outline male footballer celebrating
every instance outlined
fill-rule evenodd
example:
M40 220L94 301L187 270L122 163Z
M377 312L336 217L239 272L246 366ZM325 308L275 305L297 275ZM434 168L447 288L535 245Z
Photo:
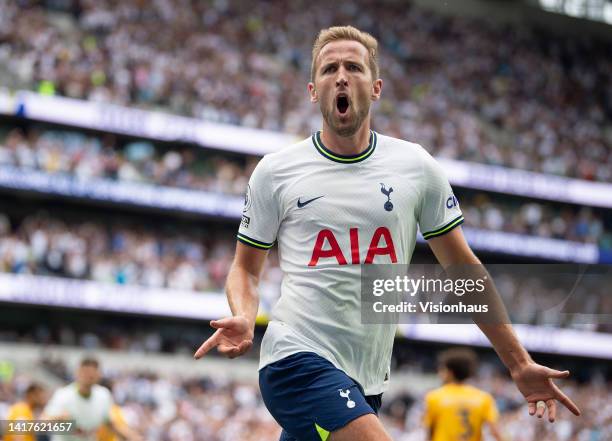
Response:
M360 314L360 264L409 264L415 245L418 226L442 266L480 263L467 244L459 226L464 219L441 166L419 145L379 134L370 129L370 105L380 97L383 86L377 62L377 41L370 35L349 26L322 30L314 43L309 91L311 102L319 104L323 119L321 131L290 147L267 155L261 160L250 178L234 261L227 279L226 292L233 316L210 322L217 331L198 348L194 358L200 358L215 346L220 353L231 358L244 354L252 345L258 305L257 284L268 251L277 241L283 277L280 299L275 306L261 346L260 387L267 408L282 427L281 441L383 441L391 439L376 416L387 385L396 325L363 325ZM551 379L568 377L569 372L560 372L534 363L509 325L480 325L528 402L530 413L542 417L546 408L550 422L556 418L556 399L579 415L577 406L554 385Z

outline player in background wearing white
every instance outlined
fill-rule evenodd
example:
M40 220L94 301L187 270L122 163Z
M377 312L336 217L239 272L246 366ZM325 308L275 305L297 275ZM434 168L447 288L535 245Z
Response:
M56 390L45 409L42 419L73 420L77 429L72 434L57 434L52 436L51 441L91 441L96 440L97 433L100 427L108 425L121 436L128 441L141 441L142 439L137 433L125 426L115 425L110 415L113 399L110 390L98 384L101 378L98 360L87 357L80 362L76 377L76 381L62 388Z
M233 359L251 349L258 306L257 284L268 251L277 240L283 278L281 294L261 346L260 385L267 407L284 429L280 440L373 441L391 440L376 415L382 394L387 386L395 326L362 324L360 320L360 264L377 263L409 264L414 248L418 226L442 266L480 263L466 242L459 224L464 219L441 168L421 146L378 134L370 129L370 105L380 97L384 82L378 77L377 42L372 36L349 26L322 30L313 46L312 75L308 86L311 102L319 104L323 118L321 131L298 144L263 157L251 177L234 260L227 279L226 292L233 316L210 322L217 331L201 345L194 356L200 358L214 347L222 354ZM548 420L555 421L557 399L578 416L578 407L551 381L570 375L535 363L520 343L510 325L478 324L501 358L528 403L530 414L542 417L548 408Z

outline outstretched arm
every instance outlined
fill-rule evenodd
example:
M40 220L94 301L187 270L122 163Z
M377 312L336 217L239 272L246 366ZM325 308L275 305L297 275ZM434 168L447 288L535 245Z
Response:
M199 359L215 347L222 354L230 358L234 358L247 352L252 346L255 322L259 304L259 297L257 291L260 276L268 251L259 249L237 242L236 254L228 275L226 285L226 293L231 311L233 316L211 321L210 325L217 330L210 338L206 340L194 354L194 358Z
M518 339L511 325L502 323L496 324L476 323L489 340L502 361L509 370L514 381L528 403L530 415L537 415L541 419L547 407L549 421L554 422L556 415L556 399L576 415L580 415L580 411L576 405L553 383L553 379L565 378L569 376L569 371L557 371L535 363ZM458 227L444 235L433 238L428 241L431 248L440 264L445 267L456 264L471 264L480 265L481 263L471 250L464 237L462 230ZM537 405L541 401L545 405Z
M491 422L486 423L488 424L491 434L495 440L496 441L504 441L504 439L498 426L497 423Z

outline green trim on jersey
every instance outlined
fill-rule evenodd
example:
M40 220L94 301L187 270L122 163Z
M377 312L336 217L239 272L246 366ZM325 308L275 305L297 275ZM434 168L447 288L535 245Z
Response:
M376 147L377 141L377 133L370 129L370 138L368 147L362 152L356 155L341 155L333 152L324 145L321 139L321 130L312 135L312 142L321 155L333 161L341 163L354 163L362 161L372 155Z
M263 249L265 250L269 249L273 247L274 243L265 243L249 237L243 234L239 233L237 235L237 239L241 242L245 244L259 249Z
M435 237L440 236L447 233L464 222L464 218L462 214L456 218L447 224L436 230L422 234L424 239L429 239Z
M326 430L321 427L316 423L315 422L315 427L322 441L326 441L328 439L330 432Z

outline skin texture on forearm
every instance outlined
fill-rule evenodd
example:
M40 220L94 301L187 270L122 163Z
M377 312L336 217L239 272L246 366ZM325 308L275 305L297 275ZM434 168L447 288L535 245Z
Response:
M241 316L247 319L250 325L254 326L259 304L259 296L257 290L260 276L269 251L256 249L238 242L236 248L236 252L234 260L229 271L226 283L226 294L231 311L234 316Z
M503 438L499 429L496 423L488 423L491 434L496 441L504 441L504 438Z
M250 324L254 325L258 310L259 302L259 296L257 291L258 277L252 274L245 268L239 265L234 262L228 274L226 285L226 294L231 311L234 316L242 316L246 318Z
M518 339L515 332L510 324L477 324L481 330L487 337L502 361L511 372L515 371L526 364L533 361Z

